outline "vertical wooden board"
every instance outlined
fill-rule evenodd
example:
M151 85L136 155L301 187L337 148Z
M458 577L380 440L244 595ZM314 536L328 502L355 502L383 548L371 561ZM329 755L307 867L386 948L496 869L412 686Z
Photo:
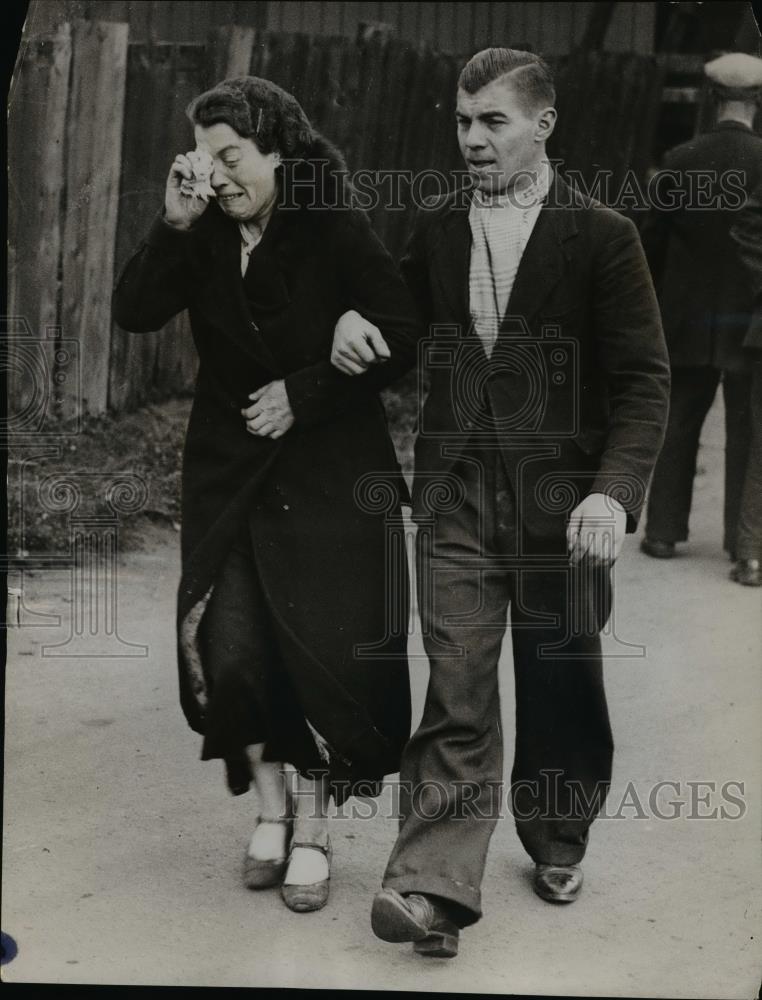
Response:
M340 36L343 32L342 3L327 0L323 5L324 9L324 21L323 30L326 35L331 36Z
M478 4L474 3L469 4L457 3L454 6L454 37L452 46L449 51L462 57L469 57L476 52L477 12Z
M410 53L408 96L402 107L398 125L400 135L396 155L396 167L409 173L411 183L404 188L406 212L396 213L387 226L386 242L389 249L395 257L399 257L404 249L415 210L413 200L415 188L415 177L420 170L428 166L426 159L427 154L425 134L428 121L429 96L428 90L437 57L429 46L420 45Z
M180 37L187 37L188 21L188 14L184 6L162 0L151 0L145 4L149 7L148 26L148 41L155 42L178 40L172 32L177 32ZM197 10L195 22L206 19L206 15L203 7ZM179 17L173 17L174 10L178 13Z
M280 5L276 3L270 3L265 0L238 0L233 4L232 23L253 27L258 31L265 31L270 24L271 18L274 12L272 8Z
M342 95L340 75L341 69L341 55L343 47L343 41L335 37L327 37L322 47L321 74L319 89L321 97L318 114L319 129L345 153L338 135L338 123L342 110L340 102Z
M427 45L417 48L409 97L404 110L402 125L403 138L400 151L400 168L415 171L423 165L425 152L422 148L421 138L428 122L428 81L434 69L436 57L432 48Z
M215 25L229 26L237 23L235 18L236 4L231 0L217 0L214 4L183 0L175 0L177 35L164 35L160 41L174 41L184 44L193 43L200 44L204 43L209 33ZM169 6L165 0L154 0L164 6Z
M320 36L310 37L306 36L306 50L300 103L311 122L322 132L324 126L322 113L326 97L324 83L322 78L323 68L323 57L325 49L325 40Z
M62 25L67 21L67 14L65 5L58 0L36 0L35 4L30 2L27 12L24 27L24 38L29 41L42 38L48 39L54 36Z
M297 41L298 36L293 33L283 33L277 39L277 46L272 49L270 63L267 68L266 77L285 89L293 92L293 83L295 72Z
M251 63L255 32L253 27L234 25L216 27L210 32L208 46L208 74L206 83L209 87L226 78L248 75Z
M595 73L589 76L596 83L591 92L598 96L590 107L590 114L585 116L586 120L588 144L583 166L591 180L601 163L601 152L608 138L607 131L611 126L614 116L614 108L619 88L614 85L610 75L611 53L606 52L598 53L592 52L587 54L595 59ZM576 109L583 105L575 104Z
M278 27L279 31L294 33L301 30L301 11L299 3L290 2L290 3L279 3L280 23Z
M303 0L299 5L302 9L302 20L300 30L311 35L322 35L324 28L324 4L318 0Z
M390 2L387 0L378 4L378 21L383 24L389 27L392 37L399 37L400 18L399 5L397 2Z
M418 3L419 23L418 28L420 41L429 45L432 49L436 49L438 45L437 33L438 21L436 13L437 4L433 3Z
M654 50L656 14L655 4L643 3L634 4L634 37L633 50L639 54L648 55L653 54Z
M472 51L476 52L492 45L491 4L482 2L475 2L470 5L472 14L471 47Z
M581 43L590 20L594 4L594 0L581 0L578 2L574 3L573 36L571 42L570 51Z
M185 10L185 5L176 1L163 4L167 11L163 33L159 36L159 40L186 43L204 40L198 37L198 33L202 28L204 18L187 18Z
M616 4L604 41L604 47L606 51L616 52L629 51L632 41L632 28L633 4L628 2L621 2Z
M252 52L255 39L255 31L254 27L234 26L230 28L229 59L225 72L226 77L248 76Z
M186 105L204 88L206 53L203 45L163 45L154 46L131 46L125 131L121 207L117 251L120 263L132 253L163 203L166 178L173 156L194 146L192 128L185 115ZM161 333L130 335L115 327L113 333L109 405L116 410L133 407L156 393L185 388L193 373L193 348L186 336L179 334L183 321L172 320Z
M398 17L399 19L399 34L401 38L416 44L420 41L418 26L419 20L419 13L420 3L403 2L398 5L400 9Z
M107 409L109 360L111 291L113 280L126 72L128 28L126 24L93 21L76 23L73 29L71 87L67 124L66 208L63 243L62 334L79 339L83 374L79 399L67 390L63 391L64 417L80 411L101 414Z
M11 344L12 358L7 385L10 414L21 414L36 399L47 399L47 407L53 406L54 342L48 337L48 329L58 324L59 273L62 235L61 214L64 179L64 143L71 49L69 25L62 25L52 38L31 40L16 68L8 99L8 182L9 232L8 314L20 321L11 325L20 333L40 342L40 346ZM40 367L35 366L34 356L39 356Z
M494 21L497 30L492 44L496 46L514 47L519 44L529 42L528 29L528 19L526 11L527 4L512 2L507 2L502 4L498 4L495 13Z
M553 3L547 5L543 20L544 31L543 54L556 54L568 52L570 45L573 3L563 4Z
M434 168L448 177L448 187L452 188L455 183L451 172L463 170L464 166L457 146L454 110L457 79L460 68L461 58L450 54L443 54L438 59L432 87L430 116L432 123L430 142L425 165L429 169Z
M307 91L307 66L312 40L309 35L302 33L290 35L290 57L288 65L288 74L282 86L295 97L303 107L305 103L309 104L312 96Z
M664 64L652 57L648 62L647 72L648 90L644 102L644 110L640 128L640 134L639 141L635 143L632 158L633 169L642 182L645 180L648 169L652 166L653 161L656 132L661 111L661 97L665 73Z
M550 156L562 160L561 168L579 169L579 160L584 157L583 149L590 143L589 126L591 106L588 99L596 83L594 76L595 54L578 50L565 60L556 78L558 119L549 147ZM579 115L578 108L584 108L587 114Z
M361 52L353 39L346 39L339 43L333 42L331 48L331 74L336 68L338 83L336 102L333 115L333 137L346 156L350 170L358 169L359 165L356 158L358 146L358 134L357 109L360 104L360 74ZM334 48L338 45L342 46L340 53Z
M641 108L642 92L642 73L641 60L632 53L624 53L616 56L612 68L615 75L611 82L611 90L616 99L612 103L612 119L607 123L605 167L613 171L615 180L614 189L618 191L624 181L630 165L630 156L633 140L637 132Z
M368 18L362 11L364 4L349 0L341 4L342 34L347 38L353 41L357 38L357 35L360 21Z
M633 54L635 69L636 106L631 116L630 125L624 142L627 167L633 172L640 182L643 182L647 161L642 154L650 154L653 140L653 123L652 104L656 101L656 108L660 107L658 93L654 88L654 78L659 75L654 60L644 55Z
M384 91L383 112L379 117L379 133L376 139L377 156L376 164L379 169L390 169L399 165L399 154L402 141L401 129L402 113L410 94L412 76L414 69L412 46L405 42L392 39L388 42L383 75L385 84Z
M387 181L384 177L398 168L402 141L402 112L410 90L411 46L393 38L387 43L383 77L386 82L382 112L379 116L374 168L381 171L381 184L378 188L379 206L370 216L381 239L389 245L399 211L388 206L392 180Z
M361 89L362 111L358 120L363 122L358 150L358 168L377 169L381 127L385 105L386 81L385 70L389 41L384 37L374 37L362 47L361 80Z
M569 113L570 120L577 113L576 108L585 107L588 112L581 117L582 126L579 137L583 141L575 147L578 168L583 171L588 181L592 182L600 144L603 140L603 136L610 98L607 69L608 63L607 52L585 52L583 58L588 68L578 85L585 98L580 100L579 91Z
M292 36L279 33L266 35L266 43L262 52L261 63L258 74L263 77L281 85L284 77L284 62L290 57L285 48L285 42L292 42ZM286 66L285 75L289 74Z
M174 153L193 146L192 128L184 113L184 109L201 90L208 56L203 47L195 45L172 46L169 67L169 92L172 98L165 136L167 155L170 160ZM157 337L153 374L152 392L163 396L190 391L193 386L197 365L197 359L188 321L187 312L183 312L171 320ZM168 163L158 163L153 167L163 183Z
M273 35L262 31L257 31L252 48L251 59L249 70L250 74L256 76L266 76L266 68L269 57L269 49L272 43Z
M150 4L144 0L132 0L129 3L129 13L127 18L129 25L129 40L133 42L146 43L149 39Z
M166 131L170 118L171 45L153 46L141 43L129 45L122 148L123 153L116 246L116 267L118 273L142 240L154 216L162 209L166 176L173 156L168 149ZM138 405L146 399L152 381L159 334L130 334L113 325L109 382L109 408L118 412Z

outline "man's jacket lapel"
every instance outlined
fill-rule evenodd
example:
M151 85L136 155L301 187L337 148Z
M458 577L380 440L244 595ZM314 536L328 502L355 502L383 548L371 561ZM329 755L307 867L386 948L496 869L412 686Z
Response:
M565 245L566 241L577 234L577 227L570 201L570 191L565 183L555 174L548 197L540 212L529 240L523 254L509 299L502 327L505 331L510 331L516 318L522 319L528 323L542 307L547 298L564 275L567 252Z
M471 234L468 215L470 199L465 195L462 199L457 199L439 222L438 231L435 235L434 252L436 258L434 271L440 286L439 291L448 313L466 331L470 325L469 292L469 277L471 246Z

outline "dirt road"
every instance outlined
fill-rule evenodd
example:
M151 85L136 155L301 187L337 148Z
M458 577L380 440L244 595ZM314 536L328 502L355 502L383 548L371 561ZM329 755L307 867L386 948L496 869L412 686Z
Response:
M460 956L452 962L418 959L407 946L384 945L371 934L367 912L396 832L388 794L373 820L350 815L333 820L334 872L330 904L319 914L297 915L286 910L276 892L250 893L238 884L240 861L257 809L253 794L233 799L226 791L219 762L199 762L199 739L186 727L175 698L174 603L179 557L172 537L149 555L132 556L120 568L116 585L119 637L138 647L112 646L112 656L56 656L71 629L71 578L64 570L40 572L25 580L25 625L9 634L2 928L17 941L18 955L2 968L5 982L349 987L438 991L692 997L755 997L759 988L762 951L760 828L762 661L760 591L731 584L720 545L721 411L712 412L702 452L691 541L681 559L660 563L642 556L631 538L616 571L616 637L607 636L607 682L616 746L614 781L606 817L595 824L585 865L585 892L572 907L556 908L534 897L528 879L530 868L507 816L493 838L485 888L485 919L462 936ZM417 635L411 641L415 713L419 715L428 672ZM502 698L507 743L512 741L513 706L510 649L502 661ZM29 614L61 615L60 624L33 622Z

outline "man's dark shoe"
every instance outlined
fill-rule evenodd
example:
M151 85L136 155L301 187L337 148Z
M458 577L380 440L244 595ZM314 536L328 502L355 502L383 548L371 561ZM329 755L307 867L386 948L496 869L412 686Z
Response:
M543 864L536 864L533 883L534 891L542 898L547 901L557 903L566 903L574 901L581 891L583 880L583 873L579 866L563 866Z
M640 547L641 551L654 558L668 559L675 556L675 543L657 540L645 537L641 540Z
M383 889L374 898L371 914L371 925L376 936L385 941L394 943L413 942L416 953L431 957L450 958L456 956L458 951L459 928L449 917L443 906L426 895L413 893L404 896L391 889Z
M730 578L735 581L743 585L757 587L762 586L762 568L759 560L755 559L742 559L737 561L730 573Z

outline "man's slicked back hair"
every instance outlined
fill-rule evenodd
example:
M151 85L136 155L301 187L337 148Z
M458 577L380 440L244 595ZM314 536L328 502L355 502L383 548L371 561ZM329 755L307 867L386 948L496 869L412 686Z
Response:
M525 114L530 114L544 107L554 106L556 97L552 74L549 66L542 58L534 53L506 48L492 47L476 53L467 63L459 76L458 87L469 94L474 94L497 79L507 76L515 90Z

